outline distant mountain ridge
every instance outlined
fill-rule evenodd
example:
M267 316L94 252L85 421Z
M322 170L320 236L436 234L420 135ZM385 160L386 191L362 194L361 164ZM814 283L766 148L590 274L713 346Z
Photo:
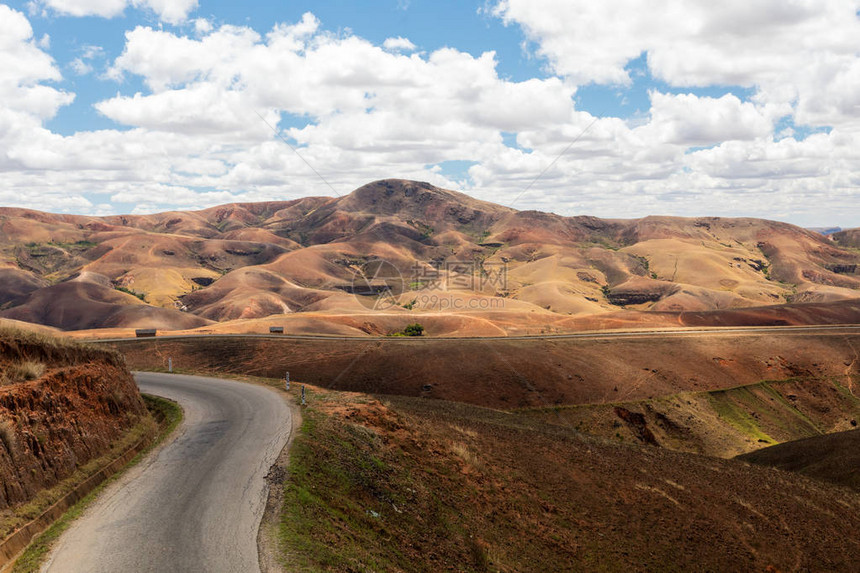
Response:
M814 231L826 236L842 231L842 228L837 226L838 227L809 227L808 230Z
M492 324L602 315L620 311L696 312L812 302L825 303L860 298L860 253L855 229L826 236L788 224L757 219L650 217L632 220L567 217L535 211L519 211L415 181L383 180L366 185L341 198L311 197L288 201L223 205L200 211L101 217L62 215L0 207L0 316L71 330L116 327L198 328L232 320L256 320L275 315L420 315L429 310L420 304L425 295L446 296L452 300L504 301L504 309L481 315ZM350 283L366 274L383 259L403 277L404 289L383 313L349 290ZM470 288L451 288L456 267L474 279ZM505 269L505 283L478 280L492 269ZM439 282L423 280L431 273Z

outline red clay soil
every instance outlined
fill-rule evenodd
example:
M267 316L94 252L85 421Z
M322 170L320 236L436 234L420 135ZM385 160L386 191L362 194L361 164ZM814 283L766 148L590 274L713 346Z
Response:
M728 335L654 336L639 338L500 340L414 340L398 339L342 341L222 338L133 341L115 343L132 369L166 369L169 356L176 368L192 371L243 374L279 378L288 370L293 380L340 390L424 397L463 402L503 409L640 400L686 391L702 391L734 387L763 381L800 377L835 378L851 389L860 370L860 336L772 334Z
M24 502L69 476L81 465L106 453L114 441L137 423L145 410L134 381L119 356L102 350L70 345L48 345L4 335L0 339L0 370L5 370L12 364L25 360L43 364L47 369L44 375L35 380L0 386L0 510Z

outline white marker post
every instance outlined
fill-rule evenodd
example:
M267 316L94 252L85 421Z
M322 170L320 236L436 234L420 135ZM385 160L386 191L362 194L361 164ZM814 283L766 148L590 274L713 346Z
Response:
M290 376L288 370L285 375L285 389L288 391L290 388Z
M301 405L306 405L305 392L305 388L303 384L301 387Z
M172 359L170 356L168 359L168 372L171 373L173 372Z

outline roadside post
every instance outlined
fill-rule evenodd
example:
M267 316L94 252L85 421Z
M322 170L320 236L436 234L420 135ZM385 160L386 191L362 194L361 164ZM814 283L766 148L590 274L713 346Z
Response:
M171 373L173 372L172 357L169 357L168 360L168 372Z
M285 377L285 389L288 391L290 388L290 376L288 371L287 370Z
M302 406L306 405L305 392L305 387L303 384L301 387L301 404Z

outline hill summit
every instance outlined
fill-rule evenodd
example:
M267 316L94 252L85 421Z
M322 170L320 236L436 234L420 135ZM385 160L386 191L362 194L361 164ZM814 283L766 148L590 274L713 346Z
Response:
M310 197L289 201L229 204L198 211L100 217L57 215L13 208L0 208L0 316L71 330L101 328L224 329L224 324L275 317L291 321L297 331L380 335L401 322L418 318L439 324L436 334L495 334L531 332L535 328L554 331L598 324L676 323L681 313L731 313L762 314L760 310L815 302L816 309L860 298L856 229L827 237L789 224L758 219L651 217L632 220L609 220L512 209L420 182L391 179L370 183L341 198ZM363 292L354 288L357 278L375 283ZM377 304L380 293L389 297L384 309ZM794 318L808 311L790 311Z

